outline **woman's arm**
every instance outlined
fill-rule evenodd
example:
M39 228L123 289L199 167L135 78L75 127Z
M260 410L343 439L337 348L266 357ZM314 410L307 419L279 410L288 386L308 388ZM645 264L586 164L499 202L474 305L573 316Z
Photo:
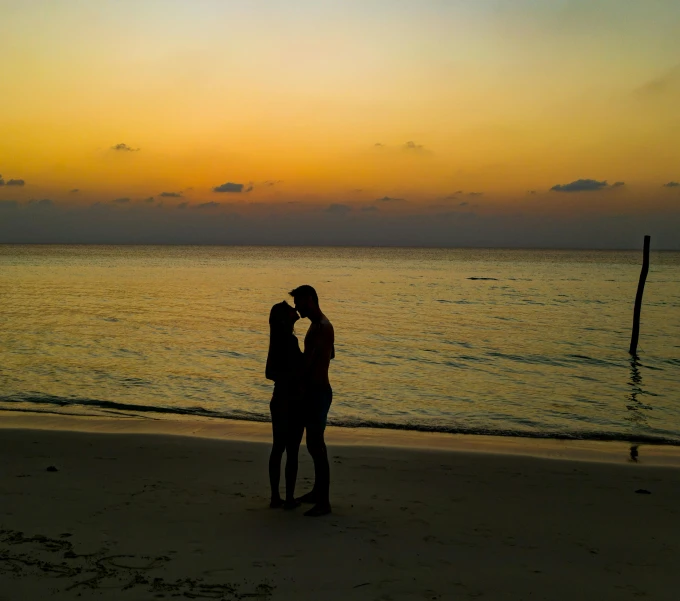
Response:
M265 373L266 379L274 381L278 380L278 372L280 367L277 363L276 356L275 347L270 338L269 348L266 362Z

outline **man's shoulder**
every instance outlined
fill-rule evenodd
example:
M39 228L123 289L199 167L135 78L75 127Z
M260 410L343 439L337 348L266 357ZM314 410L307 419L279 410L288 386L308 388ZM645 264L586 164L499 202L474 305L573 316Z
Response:
M334 329L332 324L329 319L325 316L324 316L320 322L320 326L325 330L329 331L333 331Z

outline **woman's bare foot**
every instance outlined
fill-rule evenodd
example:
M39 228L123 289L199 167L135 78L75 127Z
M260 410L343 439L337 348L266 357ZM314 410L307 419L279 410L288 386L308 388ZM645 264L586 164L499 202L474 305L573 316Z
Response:
M273 509L278 508L280 508L284 506L284 500L279 497L277 498L272 498L270 502L270 506L269 507Z

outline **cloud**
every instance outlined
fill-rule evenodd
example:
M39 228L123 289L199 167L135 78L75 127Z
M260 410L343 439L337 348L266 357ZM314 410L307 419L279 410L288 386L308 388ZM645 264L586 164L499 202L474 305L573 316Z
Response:
M80 192L81 191L77 188L74 188L69 191L70 194L75 194Z
M465 192L462 190L458 190L453 193L445 197L444 200L457 200L457 197Z
M413 151L418 152L424 150L424 146L419 144L417 144L413 141L409 141L404 144L403 148L408 151Z
M401 198L395 198L387 196L383 197L375 200L378 202L398 202L405 201L405 199Z
M0 200L0 210L3 209L14 209L18 208L18 202L13 200Z
M6 182L7 187L8 186L24 186L26 182L22 179L11 179Z
M680 63L658 77L654 78L643 85L636 91L641 94L652 97L658 97L680 92Z
M530 195L536 195L537 193L537 191L535 190L531 190L527 192Z
M182 193L176 192L163 192L158 196L166 198L180 198L183 196Z
M214 201L210 201L205 203L199 204L194 207L197 209L206 209L215 208L220 206L220 203Z
M139 148L133 148L124 143L120 143L111 147L111 149L115 151L130 152L136 152L140 150Z
M471 192L467 193L467 196L476 197L476 196L480 196L484 194L483 192Z
M679 182L671 181L662 185L662 187L671 188L680 187L680 183Z
M375 143L374 146L374 148L379 149L385 148L385 144L381 143Z
M422 144L419 144L413 141L407 141L402 147L402 151L410 154L414 154L424 156L433 154L430 150L425 148Z
M325 209L325 212L337 215L345 215L351 211L351 207L345 204L333 203Z
M115 204L121 205L130 203L130 198L126 197L121 197L123 198L118 198L111 201L114 205Z
M189 203L187 202L181 202L183 203L179 203L177 206L178 209L185 209L187 208Z
M221 185L214 188L213 187L213 191L219 193L239 193L243 192L244 184L234 183L228 182Z
M603 189L608 186L607 181L599 181L591 179L580 179L564 185L556 185L551 188L552 191L573 193L574 192L580 192L595 191Z
M464 206L468 206L470 204L466 201L459 203L459 206L464 207Z
M268 187L272 187L279 184L283 183L283 180L267 180L263 182L263 185Z
M155 202L155 198L152 196L147 198L142 202L149 204Z
M618 181L611 185L613 186L610 187L615 188L623 187L625 186L625 182L621 181Z
M40 200L34 199L30 200L28 204L31 205L41 207L49 207L54 206L54 202L50 199L45 198Z

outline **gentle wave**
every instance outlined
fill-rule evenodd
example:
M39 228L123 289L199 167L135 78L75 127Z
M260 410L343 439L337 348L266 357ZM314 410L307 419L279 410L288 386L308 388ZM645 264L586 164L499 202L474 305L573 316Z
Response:
M615 432L591 431L530 431L522 430L441 425L413 422L402 423L396 422L360 419L337 419L329 418L329 425L344 428L366 428L450 434L481 435L505 437L516 437L534 439L609 441L627 442L633 444L644 444L680 446L680 439L654 434L626 434ZM0 402L9 404L24 403L53 407L68 408L68 407L97 409L122 415L147 414L151 413L266 423L271 421L268 414L238 410L218 411L197 407L148 406L93 399L66 398L49 395L40 396L30 395L19 395L11 397L0 397ZM56 413L53 411L30 408L0 407L0 411L16 411L36 413ZM94 413L82 413L77 415L92 417Z

